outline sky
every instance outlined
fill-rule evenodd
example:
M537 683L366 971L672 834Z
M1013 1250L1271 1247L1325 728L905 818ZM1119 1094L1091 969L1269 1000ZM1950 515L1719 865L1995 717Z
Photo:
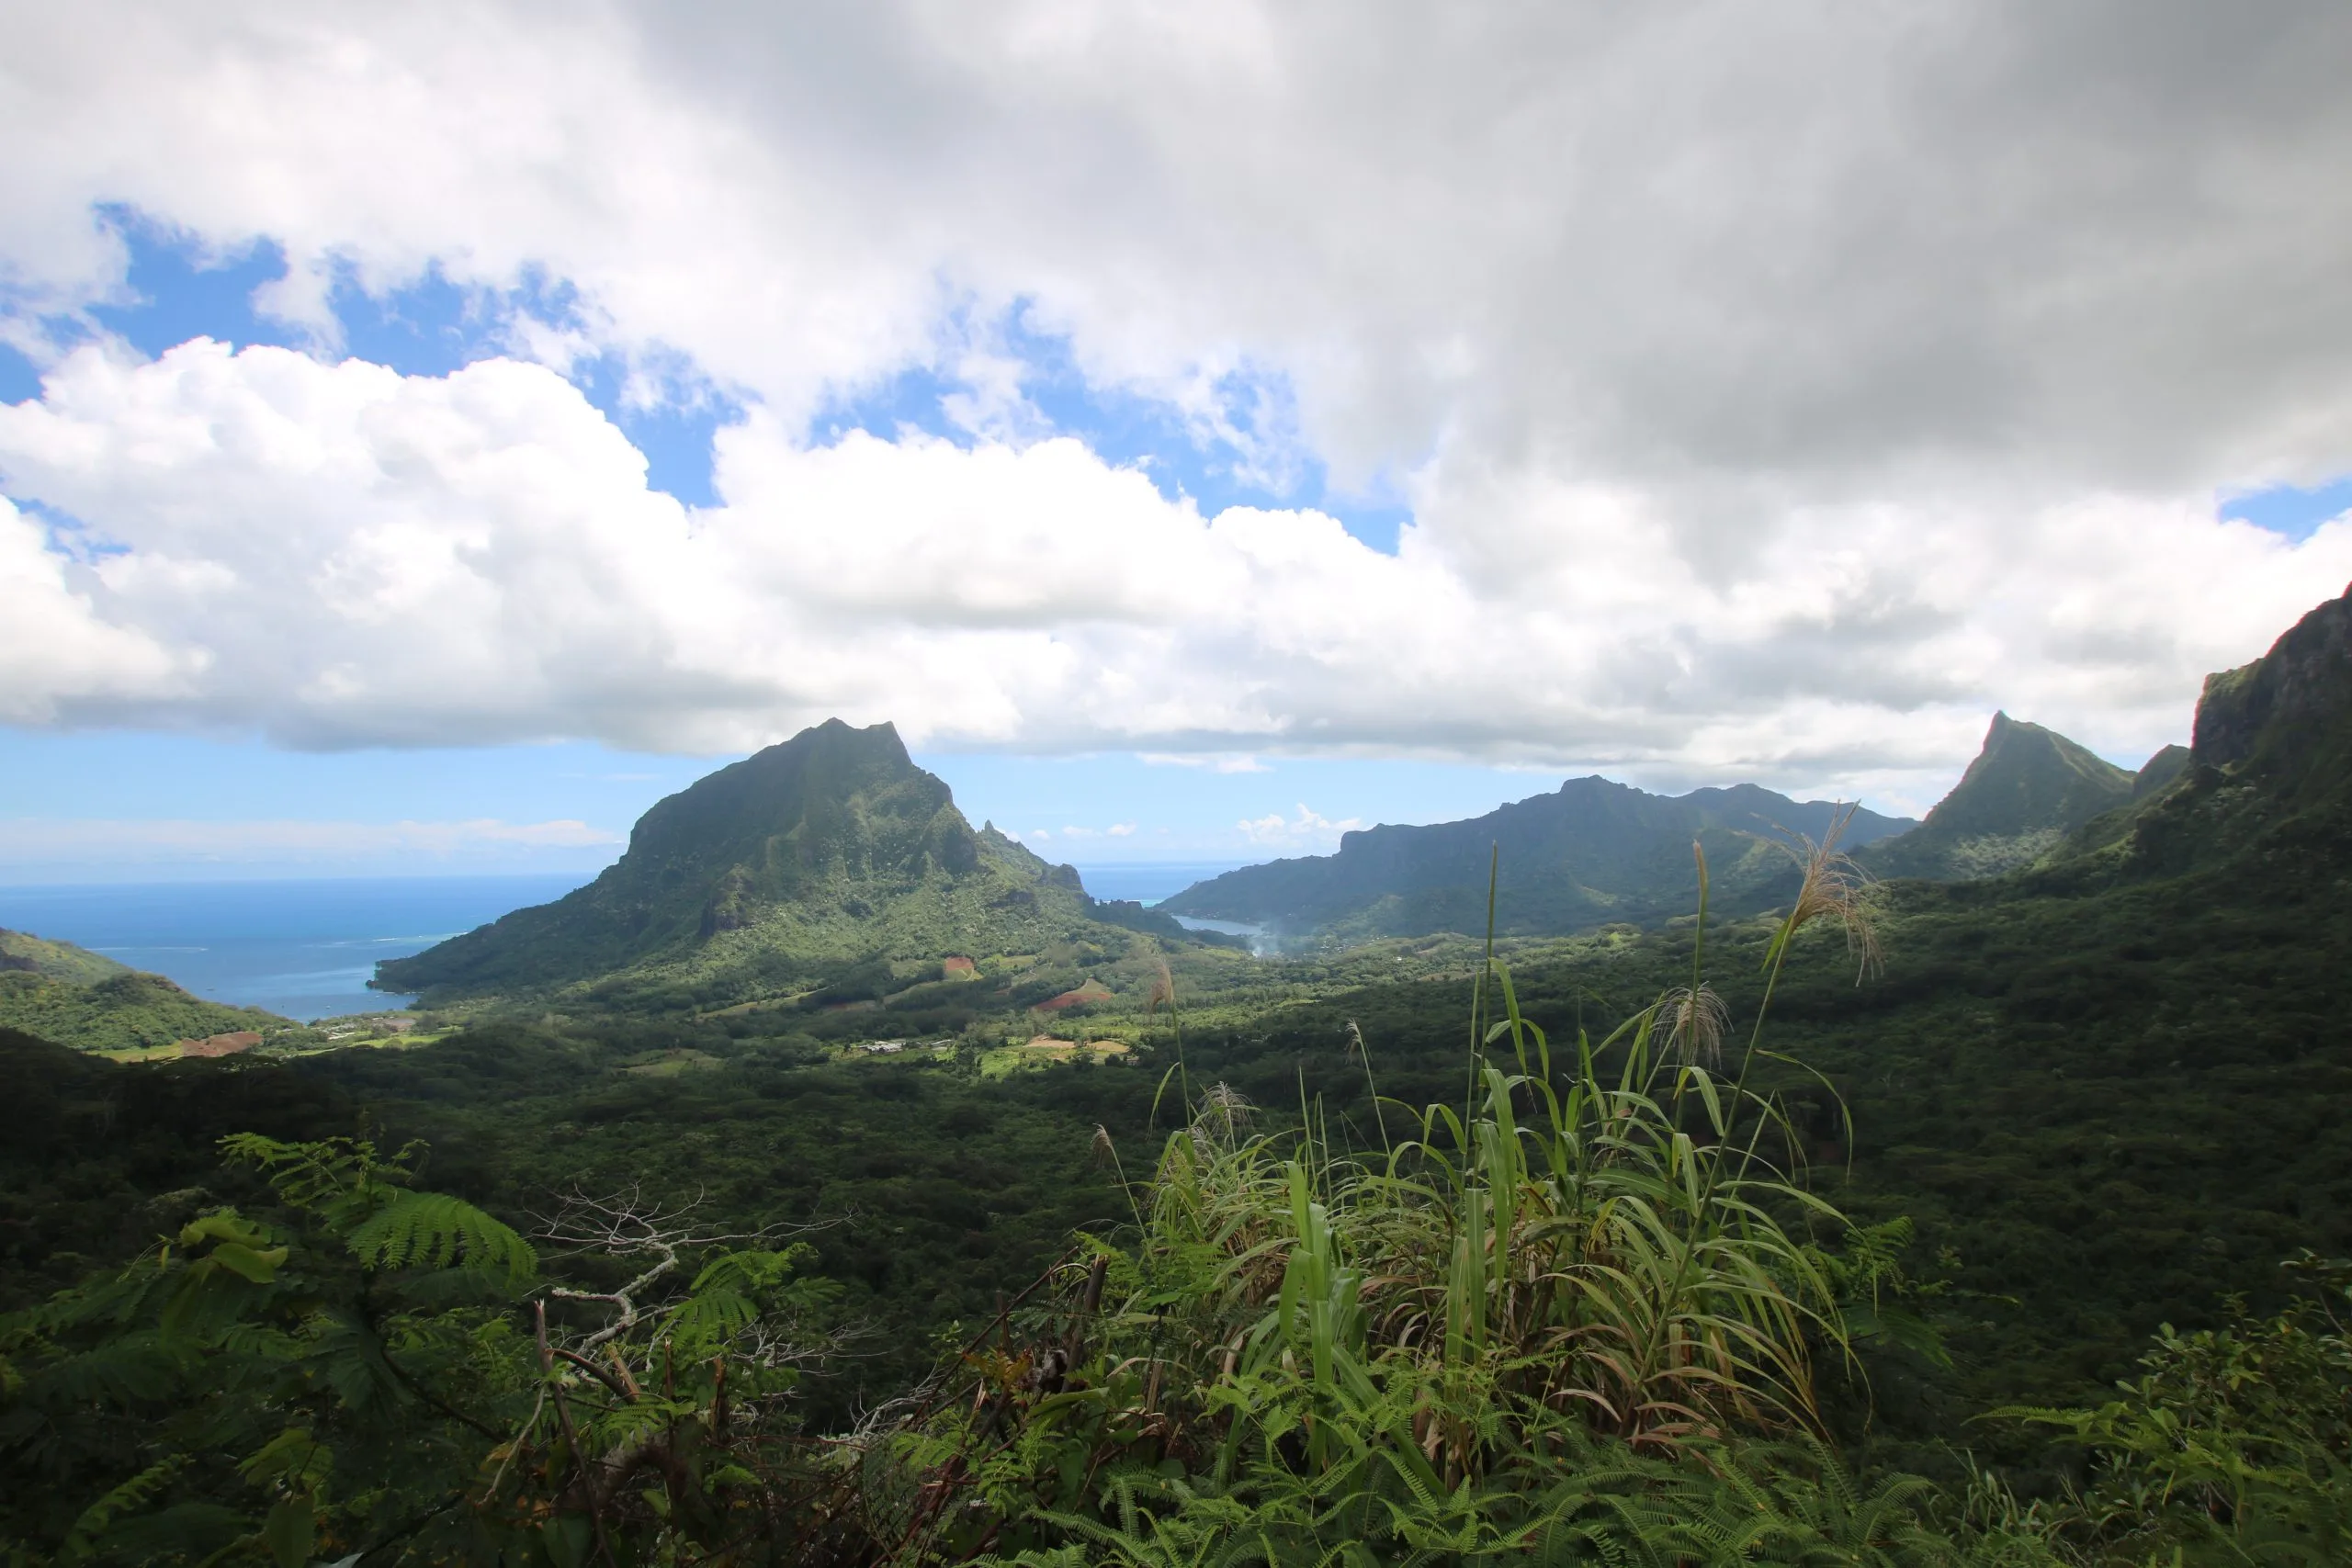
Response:
M1234 862L1329 850L1350 826L1466 816L1591 772L1664 791L1743 780L1916 816L1957 779L1997 707L2131 764L2187 734L2198 689L2352 581L2351 11L2327 4L1565 5L1114 4L141 6L7 6L0 161L0 879L590 869L617 854L637 812L713 767L827 717L892 723L967 807L1062 860Z

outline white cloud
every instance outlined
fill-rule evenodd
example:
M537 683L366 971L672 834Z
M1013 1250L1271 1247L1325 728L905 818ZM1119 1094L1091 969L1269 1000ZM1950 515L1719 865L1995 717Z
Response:
M1330 821L1301 802L1295 817L1286 820L1278 811L1258 818L1239 820L1235 826L1253 848L1327 852L1337 848L1342 834L1365 828L1366 824L1356 817Z
M267 302L333 336L325 287L342 265L373 288L424 274L497 289L544 276L580 291L576 323L512 328L516 352L557 365L609 347L711 377L753 410L719 445L720 509L693 513L645 488L640 457L549 370L495 361L443 380L198 344L145 366L93 350L56 362L41 400L0 412L0 480L88 527L57 541L15 509L0 515L0 722L262 727L293 745L432 744L568 736L697 750L751 746L829 714L898 720L932 744L1213 757L1381 751L1591 767L1676 784L1739 777L1914 803L1958 769L1996 704L2123 755L2182 735L2200 674L2242 660L2352 574L2352 525L2298 546L2211 517L2215 492L2352 470L2352 102L2335 89L2352 49L2340 6L2281 6L2256 29L2202 5L1577 7L1487 13L1329 5L701 11L615 4L546 19L526 7L153 7L93 3L13 14L9 91L0 94L0 277L9 337L44 355L28 322L123 292L123 256L93 207L126 202L220 248L269 235L293 265ZM1099 384L1159 398L1270 476L1323 458L1343 484L1388 475L1414 509L1392 558L1310 512L1198 513L1047 429L998 322L1016 307ZM971 451L922 439L807 444L810 411L918 364L953 378Z
M49 545L38 522L0 497L0 603L7 606L0 635L0 723L41 724L53 721L63 705L142 697L168 699L188 693L189 664L152 639L107 622L93 604L94 574Z
M1272 772L1271 768L1257 758L1248 754L1216 753L1182 754L1159 752L1137 753L1138 760L1148 765L1205 768L1222 774L1255 773Z
M1132 821L1112 825L1106 830L1110 837L1124 837L1132 836L1137 829L1137 825Z
M2254 30L2190 0L1928 5L1871 15L1831 5L1562 6L1488 13L1337 4L947 7L886 1L850 13L730 7L693 17L626 0L547 20L524 4L292 11L259 4L181 7L94 0L11 16L12 91L1 100L0 246L19 295L62 306L119 289L120 255L90 218L94 201L133 203L219 244L275 235L294 262L276 303L318 322L335 265L379 286L424 273L504 288L539 269L581 289L591 344L667 345L786 416L915 361L966 370L972 426L1000 433L1023 404L1000 344L963 325L1021 300L1102 379L1147 389L1248 440L1222 378L1263 370L1297 387L1299 438L1353 474L1411 469L1441 445L1514 467L1547 449L1576 477L1674 492L1690 515L1752 507L1758 475L1837 496L1917 460L2131 488L2290 476L2343 460L2352 292L2337 263L2352 235L2352 108L2330 90L2352 55L2352 26L2324 0L2272 7Z
M494 359L439 379L198 341L143 364L86 348L52 370L42 400L0 409L0 468L10 489L83 521L81 567L18 514L1 568L34 588L38 615L0 622L0 659L26 722L260 725L291 745L419 744L588 736L626 746L704 751L749 749L828 716L898 721L914 742L1055 750L1133 749L1250 772L1259 750L1407 752L1603 768L1670 782L1748 776L1888 797L1958 768L1996 704L2125 752L2181 735L2200 675L2245 658L2352 573L2352 524L2329 524L2301 547L2183 505L2107 497L2018 514L1967 513L1933 531L1891 505L1796 509L1732 571L1641 526L1641 502L1519 474L1438 502L1393 558L1364 547L1319 513L1232 509L1209 519L1068 439L963 449L922 437L803 447L763 416L721 434L718 507L693 513L645 485L641 456L558 374Z

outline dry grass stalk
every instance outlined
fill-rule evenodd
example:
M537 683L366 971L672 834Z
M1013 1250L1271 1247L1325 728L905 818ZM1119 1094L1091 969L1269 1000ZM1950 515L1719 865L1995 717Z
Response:
M1684 1063L1714 1066L1721 1062L1724 1040L1731 1022L1727 1005L1711 986L1702 983L1695 987L1674 987L1660 998L1657 1015L1664 1032L1667 1052Z
M1838 846L1857 807L1851 804L1836 809L1820 841L1794 833L1781 846L1804 871L1799 894L1783 928L1788 938L1815 919L1835 919L1842 929L1849 954L1858 962L1857 982L1879 972L1883 965L1873 878Z

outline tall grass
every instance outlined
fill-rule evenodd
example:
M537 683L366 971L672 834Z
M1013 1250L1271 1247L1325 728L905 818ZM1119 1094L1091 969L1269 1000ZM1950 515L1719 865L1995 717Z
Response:
M1812 921L1836 921L1864 955L1875 954L1860 879L1836 850L1834 835L1798 852L1804 882L1768 949L1765 995L1736 1064L1720 1060L1726 1015L1704 972L1706 864L1690 979L1597 1041L1581 1029L1561 1043L1521 1010L1511 971L1488 950L1473 988L1464 1102L1415 1108L1378 1096L1370 1047L1351 1040L1374 1101L1380 1149L1338 1146L1317 1102L1281 1127L1216 1084L1193 1095L1136 1199L1134 1233L1092 1240L1067 1276L1103 1293L1093 1321L1056 1333L1041 1314L1027 1333L1055 1349L1015 1353L1010 1323L953 1416L901 1435L904 1459L969 1485L989 1533L967 1546L1008 1549L1091 1532L1102 1551L1135 1560L1135 1529L1174 1550L1170 1508L1229 1544L1233 1529L1310 1545L1378 1537L1445 1556L1509 1550L1594 1508L1611 1485L1698 1452L1720 1478L1729 1438L1817 1442L1814 1358L1847 1353L1849 1333L1824 1257L1801 1233L1850 1228L1789 1166L1801 1139L1777 1098L1752 1086L1771 995L1792 942ZM1561 1500L1563 1465L1616 1480Z

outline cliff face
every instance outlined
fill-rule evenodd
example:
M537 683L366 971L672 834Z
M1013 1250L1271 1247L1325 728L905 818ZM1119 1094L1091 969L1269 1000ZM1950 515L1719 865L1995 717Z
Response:
M2197 868L2268 863L2274 874L2301 874L2340 863L2352 850L2352 590L2317 606L2284 633L2260 660L2207 678L2187 754L2152 758L2149 772L2164 764L2166 776L2154 787L2143 788L2131 811L2102 822L2073 848L2085 856L2109 852L2128 874L2165 874Z
M2247 767L2272 775L2299 772L2342 738L2337 734L2352 708L2352 588L2344 596L2316 607L2283 635L2264 657L2245 666L2209 676L2199 705L2191 749L2194 763L2218 769Z

